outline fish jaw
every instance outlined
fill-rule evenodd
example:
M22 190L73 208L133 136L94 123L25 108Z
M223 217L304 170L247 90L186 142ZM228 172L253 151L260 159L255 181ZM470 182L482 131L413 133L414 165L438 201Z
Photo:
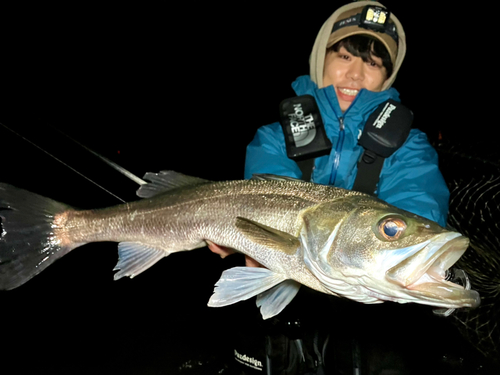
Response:
M437 235L427 243L423 248L388 270L385 275L387 281L402 289L402 293L395 300L400 303L415 302L423 304L450 308L477 307L481 301L478 292L471 290L467 290L462 286L446 280L447 271L465 252L469 244L469 240L457 233L451 232L445 232Z

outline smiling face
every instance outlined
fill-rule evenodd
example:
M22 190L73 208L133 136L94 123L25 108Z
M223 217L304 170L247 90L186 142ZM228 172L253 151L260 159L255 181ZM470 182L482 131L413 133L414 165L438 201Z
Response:
M346 111L353 101L360 90L364 88L370 91L380 92L387 78L387 71L382 62L382 59L374 55L366 61L349 52L345 47L341 46L338 51L329 51L326 56L323 80L323 87L333 85L342 111Z

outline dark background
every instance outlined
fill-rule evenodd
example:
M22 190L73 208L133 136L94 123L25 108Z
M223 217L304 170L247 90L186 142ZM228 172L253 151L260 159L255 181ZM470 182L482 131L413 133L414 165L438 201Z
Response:
M321 25L342 2L310 2L294 5L284 1L281 6L256 4L224 6L210 3L165 5L94 5L34 6L1 10L0 122L22 136L0 126L1 170L0 180L82 208L103 207L120 201L71 169L73 168L123 199L135 199L136 184L122 176L61 134L58 129L142 178L145 172L169 169L213 180L242 179L245 149L259 126L276 121L279 101L290 95L290 83L299 75L308 74L308 56ZM222 270L241 260L222 260L205 249L170 256L134 280L111 281L117 258L116 244L91 244L79 248L19 289L0 293L1 368L15 368L14 374L28 374L34 371L53 374L174 374L180 366L204 352L214 353L225 345L224 334L240 323L237 307L210 309L205 305ZM427 133L432 142L440 136L452 141L483 140L494 146L494 103L490 92L497 82L489 45L488 23L483 22L480 31L474 27L474 9L453 8L434 9L430 3L409 5L401 1L385 1L406 28L408 47L406 59L395 83L403 102L415 112L415 125Z

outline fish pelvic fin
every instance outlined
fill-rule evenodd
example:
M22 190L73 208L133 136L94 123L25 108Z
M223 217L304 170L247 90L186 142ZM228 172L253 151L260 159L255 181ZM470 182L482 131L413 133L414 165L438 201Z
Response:
M264 320L277 315L290 303L297 294L301 286L302 285L294 280L288 279L268 290L262 293L257 296L256 304L260 309L261 314Z
M162 249L153 248L139 243L127 242L121 242L118 246L119 259L117 264L114 269L120 271L114 274L114 281L126 276L133 278L146 270L152 266L164 257L168 256L170 253Z
M233 304L256 296L270 289L284 281L286 277L265 268L251 267L234 267L223 272L220 278L215 285L214 293L208 302L208 306L213 307L221 307Z
M0 290L9 290L20 286L42 271L56 260L82 244L66 243L54 235L54 229L56 225L56 216L70 210L69 206L50 199L0 182L0 218L1 222L0 235Z
M191 187L208 183L211 181L196 177L189 176L173 171L162 171L158 173L148 172L143 176L144 180L149 181L147 184L141 186L136 193L139 198L149 198L174 189L190 186Z

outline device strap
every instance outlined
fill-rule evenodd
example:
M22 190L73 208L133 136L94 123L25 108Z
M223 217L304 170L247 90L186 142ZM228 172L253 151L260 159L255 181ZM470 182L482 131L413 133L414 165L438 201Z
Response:
M379 180L380 173L382 169L385 158L377 155L373 152L369 150L365 150L358 164L357 176L352 190L362 192L373 195L376 189L377 184Z
M311 181L312 173L314 166L315 158L305 159L307 160L298 161L296 162L302 172L302 180L307 182Z

